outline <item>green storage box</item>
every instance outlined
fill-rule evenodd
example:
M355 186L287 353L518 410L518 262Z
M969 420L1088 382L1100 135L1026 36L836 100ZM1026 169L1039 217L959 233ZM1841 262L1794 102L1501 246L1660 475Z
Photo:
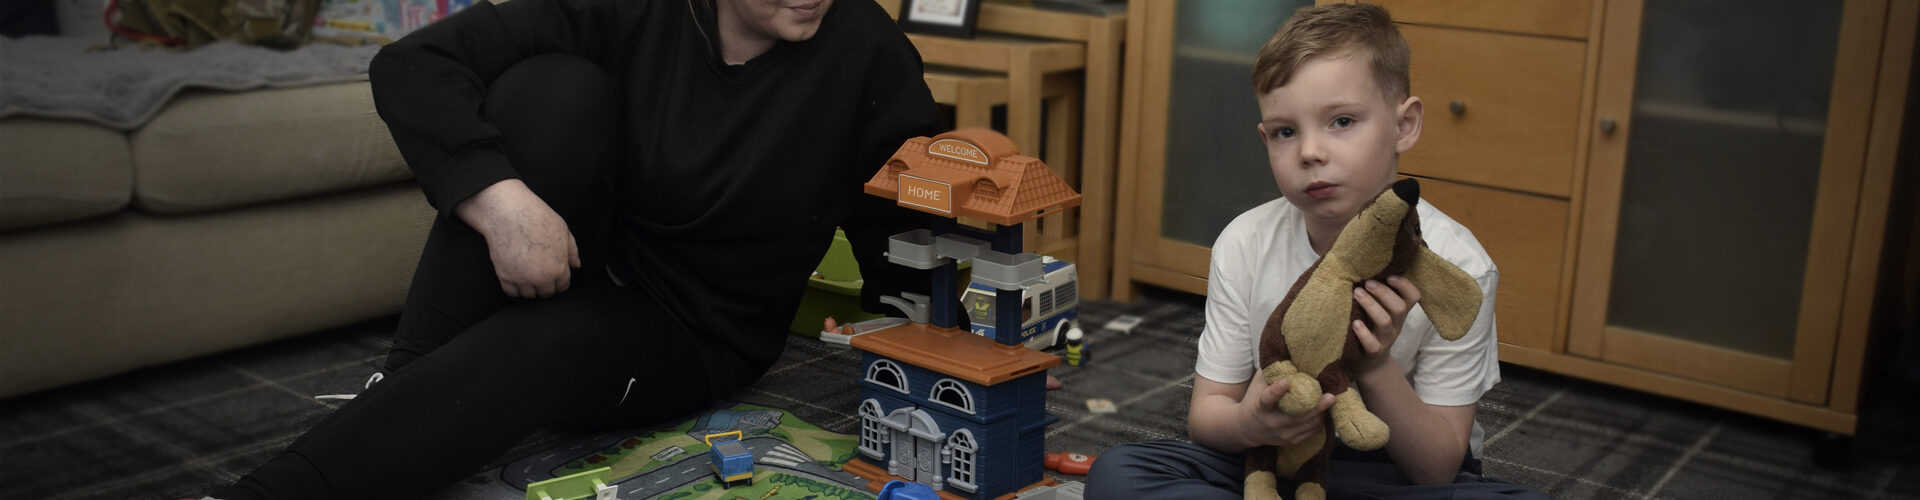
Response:
M826 255L810 280L790 329L792 333L818 339L824 318L833 317L840 325L877 318L884 314L870 313L860 308L860 296L862 281L858 265L852 253L850 243L842 231L836 230L835 238Z

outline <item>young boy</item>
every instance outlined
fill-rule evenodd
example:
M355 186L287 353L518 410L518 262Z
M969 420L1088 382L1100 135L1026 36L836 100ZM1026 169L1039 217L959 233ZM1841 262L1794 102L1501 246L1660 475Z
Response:
M1296 417L1280 411L1276 403L1289 386L1284 380L1268 387L1255 371L1260 330L1295 281L1328 249L1350 218L1397 178L1397 157L1417 143L1422 125L1423 102L1409 94L1409 48L1384 10L1373 5L1337 4L1300 9L1268 40L1256 59L1252 75L1262 121L1256 127L1266 148L1272 174L1284 197L1244 212L1225 228L1212 249L1205 327L1199 341L1188 429L1194 444L1166 441L1122 445L1097 460L1089 480L1088 498L1227 498L1294 497L1296 483L1247 482L1241 453L1255 446L1293 444L1317 430L1335 396L1324 395L1314 412ZM1465 228L1426 202L1418 207L1423 235L1429 247L1476 279L1485 298L1474 326L1458 341L1442 340L1419 307L1420 291L1399 276L1354 289L1354 300L1371 320L1354 322L1352 330L1368 354L1355 379L1367 406L1391 427L1391 437L1384 450L1366 453L1336 448L1327 492L1331 497L1398 498L1455 497L1546 498L1526 487L1480 478L1477 454L1484 433L1474 421L1476 400L1499 381L1494 313L1498 271L1484 249Z

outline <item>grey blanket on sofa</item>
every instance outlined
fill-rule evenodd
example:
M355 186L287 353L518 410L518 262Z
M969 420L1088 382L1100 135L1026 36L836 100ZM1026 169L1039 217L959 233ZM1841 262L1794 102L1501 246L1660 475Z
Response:
M243 90L264 87L289 87L365 79L368 63L379 47L373 45L354 47L318 42L285 52L231 42L215 42L187 52L133 46L102 50L89 50L99 45L95 40L38 36L15 39L0 38L0 117L33 116L85 120L122 130L134 130L149 121L181 88L196 87L229 90Z

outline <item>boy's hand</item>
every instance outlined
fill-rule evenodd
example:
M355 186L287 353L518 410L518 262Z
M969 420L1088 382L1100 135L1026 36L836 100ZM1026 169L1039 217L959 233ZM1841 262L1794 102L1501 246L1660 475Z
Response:
M1384 284L1370 279L1354 291L1355 300L1375 326L1370 328L1366 321L1355 320L1352 326L1355 334L1369 358L1369 363L1377 363L1384 358L1379 355L1388 351L1397 339L1409 311L1420 299L1420 292L1410 281L1400 276L1389 276Z
M1247 427L1246 436L1256 445L1292 445L1300 442L1323 430L1323 413L1336 401L1333 394L1323 394L1315 408L1308 413L1296 416L1282 411L1277 404L1290 387L1290 382L1284 378L1266 387L1250 386L1246 398L1240 404L1246 416L1242 421ZM1255 375L1253 384L1259 384L1263 377Z

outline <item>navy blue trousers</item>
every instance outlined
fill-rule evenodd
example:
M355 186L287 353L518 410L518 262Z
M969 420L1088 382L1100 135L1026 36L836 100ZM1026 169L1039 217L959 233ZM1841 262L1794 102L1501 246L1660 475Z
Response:
M555 54L532 58L509 69L489 86L484 114L501 131L503 144L522 181L566 219L582 251L583 268L574 270L571 289L546 300L510 299L501 290L483 237L457 219L441 216L430 230L385 367L386 378L361 393L235 485L212 493L221 499L417 499L470 475L542 427L561 423L610 429L661 423L696 412L755 379L767 367L750 365L714 339L695 334L646 291L612 285L603 264L601 232L611 193L597 191L613 183L596 181L621 161L618 85L590 62L576 56Z
M1086 493L1088 499L1125 499L1236 500L1244 498L1243 485L1245 466L1240 455L1221 453L1199 445L1180 441L1163 440L1120 445L1099 456L1089 474ZM1384 452L1358 452L1341 447L1336 449L1330 468L1328 499L1429 500L1482 499L1547 500L1547 495L1529 487L1481 476L1479 460L1468 457L1454 483L1442 485L1413 485L1386 457ZM1280 477L1280 492L1283 498L1291 498L1296 483Z

